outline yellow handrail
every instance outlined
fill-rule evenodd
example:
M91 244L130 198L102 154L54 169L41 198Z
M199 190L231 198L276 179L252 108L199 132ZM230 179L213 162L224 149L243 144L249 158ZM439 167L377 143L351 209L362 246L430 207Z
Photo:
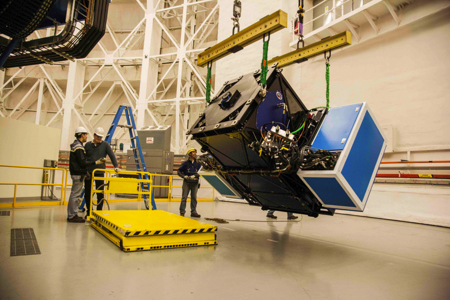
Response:
M56 205L65 205L67 196L67 187L73 186L67 182L70 176L69 169L59 168L43 167L8 165L0 164L0 167L45 170L49 170L62 171L61 183L36 183L14 182L0 182L0 185L14 185L14 192L13 203L0 203L0 207L24 207L33 206ZM17 203L17 186L26 186L24 185L35 186L61 186L61 199L59 202L51 201L27 202L23 202ZM154 200L156 201L171 201L175 200L173 197L173 188L181 188L182 186L173 186L174 177L178 177L177 175L161 174L152 174L148 172L142 172L121 170L119 174L128 174L135 175L140 173L142 175L147 174L152 180L151 187L166 188L168 188L168 193L167 198L160 198ZM114 174L114 170L100 170L108 175L108 181L135 182L135 183L148 182L148 180L142 179L121 178L111 177L110 174ZM153 185L153 177L159 177L168 177L169 181L167 185ZM207 189L212 189L213 198L197 199L200 201L209 201L214 200L215 192L213 187L205 187L201 186L200 188ZM139 190L134 194L138 195L138 201L140 201L142 194L146 194L151 195L151 191L147 192L140 191L140 183L139 185ZM129 202L133 199L119 199L110 201L114 202ZM96 177L91 180L100 179L104 180L105 177ZM107 193L107 200L109 200L109 193ZM90 191L93 193L98 192L95 190Z
M20 168L35 169L52 170L59 170L64 171L67 169L59 168L42 167L26 166L10 165L6 165L0 164L0 167Z
M172 202L173 198L173 188L182 188L182 186L174 186L173 183L173 178L178 178L179 176L178 175L160 174L153 174L153 177L161 177L166 176L164 177L169 177L169 181L168 185L153 185L154 189L156 187L167 188L169 189L168 193L168 197L167 200ZM199 188L204 189L212 189L213 193L212 194L212 198L199 199L199 198L196 200L201 201L213 201L215 198L215 194L214 187L206 187L202 186ZM161 199L155 199L155 201L166 201L166 197Z
M149 191L147 192L141 191L140 188L141 184L138 184L139 189L137 191L133 191L133 194L143 195L144 194L149 195L149 205L151 205L150 200L151 202L152 184L152 174L148 172L138 171L124 171L120 173L126 174L137 175L141 175L142 179L131 178L121 177L110 177L111 173L116 173L112 170L102 169L95 169L92 174L91 181L91 186L94 186L95 180L102 180L105 182L121 182L144 183L149 183ZM85 218L89 221L92 217L93 198L94 193L103 193L107 195L110 193L108 184L104 184L103 190L91 189L91 193L90 198L91 200L89 204L89 215ZM96 173L104 173L107 177L100 177L96 176ZM149 179L146 180L144 176L148 176Z
M0 207L20 207L31 206L52 205L56 205L61 204L61 202L47 201L33 202L29 202L17 204L16 199L17 201L17 185L42 186L61 186L61 200L64 196L65 192L65 186L64 182L65 178L65 171L67 170L61 168L41 167L28 166L8 165L0 164L0 167L11 168L35 169L40 170L51 170L62 171L61 184L55 183L35 183L13 182L0 182L0 185L14 185L14 193L12 206L10 203L0 203Z

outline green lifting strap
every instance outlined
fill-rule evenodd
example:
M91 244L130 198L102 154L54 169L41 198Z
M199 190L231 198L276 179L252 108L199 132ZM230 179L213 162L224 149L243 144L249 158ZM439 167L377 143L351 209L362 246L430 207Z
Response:
M211 93L211 73L212 63L208 63L207 77L206 80L206 99L207 103L210 103Z
M268 52L269 40L265 41L264 39L263 44L263 56L261 65L261 69L260 82L262 86L266 86L267 81L268 65L267 60L268 56Z
M329 98L330 80L330 73L329 68L330 64L328 63L326 63L326 106L328 110L330 108L329 104L330 100Z

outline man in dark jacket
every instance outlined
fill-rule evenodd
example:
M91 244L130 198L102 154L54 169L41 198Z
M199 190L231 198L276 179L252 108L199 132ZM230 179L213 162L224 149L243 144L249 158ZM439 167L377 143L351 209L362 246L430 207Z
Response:
M180 207L180 215L183 216L185 215L186 204L189 191L191 194L191 217L197 218L202 217L196 212L197 200L197 193L199 186L199 176L198 172L201 168L201 164L196 161L197 154L196 149L192 148L188 150L187 155L189 156L188 160L184 162L178 170L178 176L184 179L182 189L182 197Z
M94 134L94 138L92 142L87 142L85 147L86 151L87 159L93 161L109 156L116 172L120 172L119 171L118 163L113 151L108 143L102 140L104 136L104 129L100 127L95 130ZM95 169L106 169L106 163L101 164L88 166L87 170L90 176L85 181L85 200L86 204L87 216L91 214L89 211L90 207L92 184L91 178ZM97 193L97 210L102 210L103 205L104 193ZM104 180L95 180L95 185L97 190L104 190ZM104 177L104 172L100 172L96 171L94 175L97 177Z
M68 212L68 222L83 223L86 221L77 215L78 209L78 201L82 191L83 185L83 180L87 173L87 167L93 165L103 162L101 160L95 161L88 161L85 154L85 149L83 145L87 139L87 130L83 127L77 127L75 135L76 139L70 146L70 152L69 169L73 183L70 196L67 210Z

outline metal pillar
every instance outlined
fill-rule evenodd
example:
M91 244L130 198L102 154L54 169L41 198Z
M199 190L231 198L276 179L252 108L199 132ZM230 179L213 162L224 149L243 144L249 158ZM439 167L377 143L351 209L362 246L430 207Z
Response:
M77 118L77 113L75 110L75 98L81 90L83 88L85 72L85 66L79 62L75 61L69 63L69 72L68 76L66 92L66 96L63 102L63 110L64 112L62 128L60 150L69 150L69 146L73 139L73 135L77 126L79 125L79 121ZM89 131L89 127L85 129Z
M5 70L0 70L0 87L3 87L1 88L0 89L0 117L5 117L5 116L2 111L3 109L3 89L5 78Z
M180 102L182 86L183 63L186 56L185 34L186 30L187 3L187 0L183 0L183 10L181 34L180 42L180 46L177 53L178 61L178 72L176 92L176 100L175 107L176 105L175 120L176 127L175 134L176 134L175 139L175 152L179 154L181 149L180 140Z
M159 1L152 0L147 0L147 8L145 16L146 18L144 45L142 60L141 78L140 83L139 99L137 103L137 120L136 125L138 129L142 128L146 124L145 119L145 113L148 107L147 100L151 91L154 89L157 83L158 76L158 64L157 64L150 60L150 56L154 54L159 54L161 43L161 30L158 26L154 26L155 12L156 8L154 3Z
M35 124L40 125L40 120L42 105L43 100L44 96L44 88L45 80L44 78L40 78L39 81L39 86L38 101L37 105L36 112Z

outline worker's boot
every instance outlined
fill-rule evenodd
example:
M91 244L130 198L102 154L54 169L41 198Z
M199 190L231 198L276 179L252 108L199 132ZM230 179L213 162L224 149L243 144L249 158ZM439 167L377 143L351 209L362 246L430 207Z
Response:
M180 216L184 217L185 215L185 213L181 213L180 211Z
M297 216L291 215L293 216L289 216L288 219L289 220L293 220L298 219L298 216Z
M202 216L200 215L196 212L193 213L191 213L191 217L198 218L200 218Z
M272 214L267 214L267 216L265 217L273 219L277 219L277 216L276 216Z
M86 221L83 218L76 215L77 216L72 217L74 218L67 219L68 222L79 223L83 223Z

